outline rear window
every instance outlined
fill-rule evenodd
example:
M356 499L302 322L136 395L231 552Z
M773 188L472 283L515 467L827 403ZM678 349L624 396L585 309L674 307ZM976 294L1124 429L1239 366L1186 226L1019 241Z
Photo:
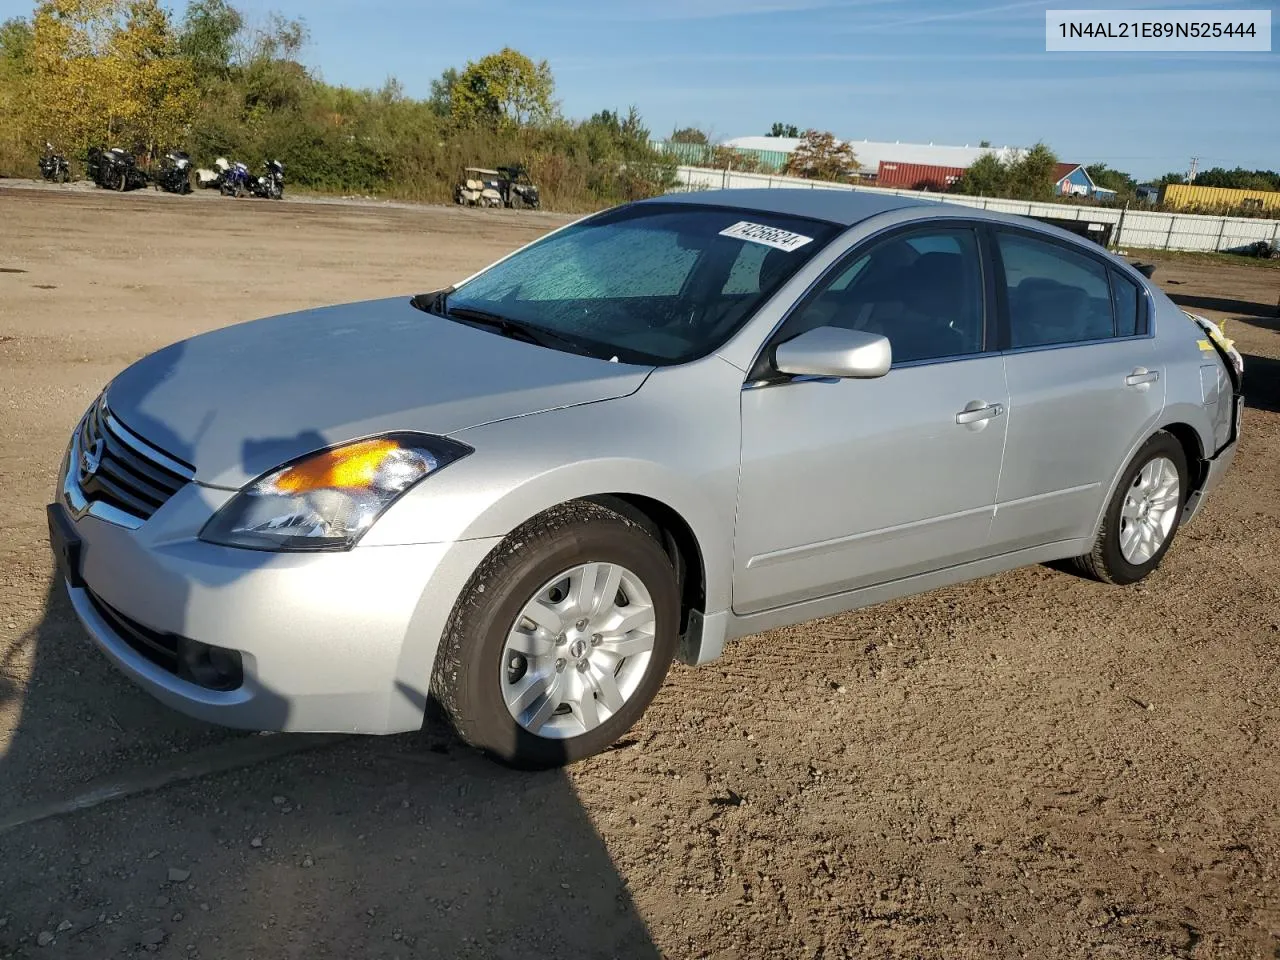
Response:
M1134 336L1142 332L1141 319L1141 302L1138 285L1118 272L1112 270L1111 277L1112 302L1116 326L1116 335L1121 337Z
M1011 347L1020 348L1083 342L1109 338L1115 335L1112 300L1107 268L1092 258L1061 245L1014 233L1001 232L997 236L1007 289Z
M448 308L465 307L550 330L582 346L584 352L625 361L664 364L686 362L712 352L741 327L763 301L789 279L839 232L840 228L824 222L759 212L686 204L642 203L616 209L553 234L458 287L448 298Z

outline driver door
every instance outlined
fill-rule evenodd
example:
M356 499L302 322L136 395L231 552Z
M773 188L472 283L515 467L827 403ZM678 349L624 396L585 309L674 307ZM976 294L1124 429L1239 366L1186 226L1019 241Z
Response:
M895 356L888 374L876 379L792 378L774 374L746 383L741 398L742 445L733 582L733 609L740 615L825 597L977 559L987 552L1005 439L1008 399L1001 356L987 350L989 300L978 236L969 225L938 225L909 229L853 249L791 313L773 339L773 345L820 326L846 326L888 336Z

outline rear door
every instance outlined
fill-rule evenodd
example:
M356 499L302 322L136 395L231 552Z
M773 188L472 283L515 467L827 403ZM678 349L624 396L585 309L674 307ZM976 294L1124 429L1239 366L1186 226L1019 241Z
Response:
M1005 368L1010 398L1007 441L992 529L992 546L1001 552L1064 540L1089 537L1111 483L1135 445L1154 425L1164 405L1164 374L1150 334L1150 306L1142 289L1106 260L1069 241L1031 231L1000 227L989 234L1001 308Z

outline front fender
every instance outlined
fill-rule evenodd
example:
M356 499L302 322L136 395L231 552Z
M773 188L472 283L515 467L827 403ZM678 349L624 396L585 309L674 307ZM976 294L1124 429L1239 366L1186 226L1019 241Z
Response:
M476 451L422 482L388 510L363 539L360 546L447 542L503 537L531 517L568 500L606 494L642 496L660 502L679 515L693 532L703 559L707 613L729 608L739 455L739 401L742 373L715 357L693 364L659 371L634 395L483 425L453 434Z

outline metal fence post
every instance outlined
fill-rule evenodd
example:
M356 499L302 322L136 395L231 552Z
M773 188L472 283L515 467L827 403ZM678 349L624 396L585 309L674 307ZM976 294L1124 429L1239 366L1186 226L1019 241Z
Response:
M1123 246L1122 236L1126 215L1129 208L1129 203L1126 199L1124 206L1121 209L1114 237L1113 248L1118 248Z
M1219 234L1215 244L1214 252L1220 252L1223 236L1225 232L1225 228L1227 221L1227 217L1224 216L1221 221Z
M1169 227L1166 238L1164 249L1167 250L1171 249L1171 239L1177 219L1176 216L1170 216Z

